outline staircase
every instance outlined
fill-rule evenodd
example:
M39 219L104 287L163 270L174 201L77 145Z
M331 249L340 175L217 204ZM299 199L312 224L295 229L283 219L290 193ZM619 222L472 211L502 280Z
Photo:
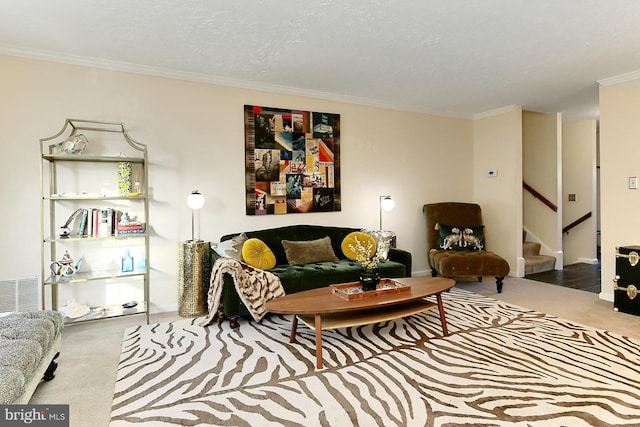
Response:
M523 244L523 255L525 262L525 276L528 275L553 270L555 269L556 257L545 255L540 255L541 244L536 242L529 242L525 241Z

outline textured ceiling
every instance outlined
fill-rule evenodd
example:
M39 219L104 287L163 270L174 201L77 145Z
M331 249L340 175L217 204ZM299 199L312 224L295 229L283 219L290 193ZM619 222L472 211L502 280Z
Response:
M76 63L246 87L327 98L456 117L467 117L514 104L539 112L562 112L567 120L598 116L597 81L640 70L640 0L395 0L180 0L0 0L0 53Z

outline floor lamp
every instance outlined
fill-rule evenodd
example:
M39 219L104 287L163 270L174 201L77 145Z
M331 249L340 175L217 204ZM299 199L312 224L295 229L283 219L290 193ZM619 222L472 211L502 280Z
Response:
M198 317L208 313L207 299L211 270L211 247L210 242L205 242L199 239L199 216L198 220L198 239L195 232L196 227L195 220L196 212L204 206L205 200L203 195L195 189L187 198L187 203L191 210L191 240L179 243L178 299L179 303L178 315L182 317Z
M390 211L394 208L395 204L395 201L390 197L392 196L379 196L380 200L379 204L380 212L379 218L380 222L380 226L379 230L383 232L383 211Z
M379 229L374 236L376 239L376 243L378 247L377 253L385 259L387 258L388 248L396 248L396 236L394 232L390 231L385 231L383 228L383 211L391 211L395 206L395 202L391 196L379 196L379 207L380 211L379 222Z

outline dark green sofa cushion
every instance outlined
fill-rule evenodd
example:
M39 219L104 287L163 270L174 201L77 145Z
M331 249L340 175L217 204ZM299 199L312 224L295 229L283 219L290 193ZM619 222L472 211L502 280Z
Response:
M290 266L292 265L277 266L270 271L279 277L287 294L330 285L338 283L357 281L361 271L360 262L344 259L337 262L325 262ZM389 261L380 262L377 270L381 277L405 277L405 266L399 262Z

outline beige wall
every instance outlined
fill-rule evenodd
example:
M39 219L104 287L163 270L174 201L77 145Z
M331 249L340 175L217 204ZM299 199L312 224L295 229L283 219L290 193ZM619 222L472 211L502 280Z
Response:
M560 114L545 114L528 111L523 111L523 180L534 189L558 207L558 212L554 211L525 191L523 195L523 224L528 233L527 239L542 242L541 253L554 256L558 259L556 268L562 265L561 221L562 217L561 188L561 121Z
M3 268L2 279L39 275L39 163L38 140L59 131L66 118L123 121L133 137L148 146L150 166L149 175L152 199L150 206L151 244L151 311L177 309L177 242L190 238L190 212L185 201L191 190L198 189L206 196L206 204L201 213L201 238L214 242L225 233L299 223L378 228L378 195L392 195L396 201L396 208L384 217L384 227L397 232L398 246L413 252L414 272L425 273L427 269L425 235L422 207L423 203L453 200L472 200L474 196L473 122L322 100L226 87L5 56L0 56L0 119L3 179L0 184L3 205L1 227L3 242L0 252ZM261 217L246 216L244 212L244 132L242 108L246 104L341 113L342 212ZM499 224L491 215L485 215L488 222ZM509 167L497 166L506 172Z
M474 164L474 200L482 206L483 216L487 230L487 248L504 257L509 262L511 270L510 275L520 277L524 276L524 266L521 260L522 248L522 186L522 112L520 107L512 107L506 112L496 112L474 121L474 142L473 146ZM491 169L497 170L497 176L488 177L487 172Z
M563 226L566 226L591 211L593 216L563 235L563 253L565 265L581 262L597 263L596 246L596 229L597 209L595 197L596 173L596 123L594 119L563 124L563 190L562 194L563 206ZM568 201L568 194L576 194L576 201Z
M600 87L600 171L601 193L601 238L602 272L601 281L602 289L601 298L613 300L613 279L615 275L615 248L619 246L636 245L640 244L640 228L638 224L638 212L640 212L640 190L628 190L628 178L632 176L640 177L640 79L635 81Z

